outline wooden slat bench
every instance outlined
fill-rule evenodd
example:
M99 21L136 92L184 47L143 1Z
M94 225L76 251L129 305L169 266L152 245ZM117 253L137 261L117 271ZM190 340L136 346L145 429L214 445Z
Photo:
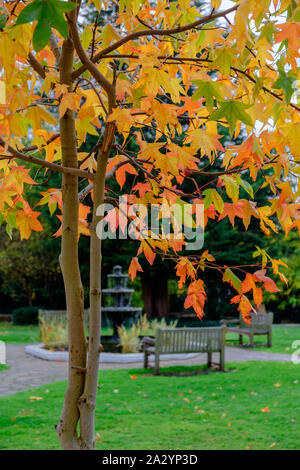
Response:
M206 352L208 356L207 364L210 368L212 364L212 352L220 352L220 360L219 364L220 370L224 371L225 351L225 336L226 326L219 327L187 328L163 329L157 329L155 338L143 337L144 368L148 368L148 361L150 353L155 355L154 375L159 375L159 360L161 354L196 353Z
M239 335L239 344L243 345L243 335L249 336L250 346L254 348L254 335L267 335L268 339L267 342L267 346L270 347L272 346L272 331L273 317L273 313L268 313L257 313L259 314L251 313L251 324L249 325L244 321L241 315L238 319L234 321L230 320L229 323L236 323L240 326L234 327L227 327L226 331L236 333ZM222 324L225 326L228 322L226 320L222 320Z

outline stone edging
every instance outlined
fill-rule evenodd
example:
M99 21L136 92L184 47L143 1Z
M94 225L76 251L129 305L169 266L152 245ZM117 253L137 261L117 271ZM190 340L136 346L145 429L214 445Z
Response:
M35 345L29 345L25 347L25 353L43 360L54 361L68 361L69 352L65 351L50 351L43 348L43 344L39 344ZM132 363L141 362L143 359L143 353L129 353L127 354L103 352L100 356L100 362L105 363ZM189 359L194 357L198 355L198 353L187 353L185 354L164 354L160 355L161 360L165 361L177 359L182 360ZM150 359L154 359L154 355L150 355Z

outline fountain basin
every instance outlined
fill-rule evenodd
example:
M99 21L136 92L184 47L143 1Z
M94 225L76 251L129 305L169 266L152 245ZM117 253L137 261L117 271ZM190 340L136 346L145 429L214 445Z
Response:
M44 360L60 362L68 361L69 354L68 351L52 351L44 348L44 344L40 343L42 344L28 345L25 348L25 353L37 358ZM143 362L143 353L122 353L102 352L100 356L100 363L134 363ZM179 353L177 354L170 354L172 355L165 354L160 356L162 361L175 360L183 360L195 357L199 354L197 353L193 353L185 354ZM150 355L150 361L154 359L154 355Z

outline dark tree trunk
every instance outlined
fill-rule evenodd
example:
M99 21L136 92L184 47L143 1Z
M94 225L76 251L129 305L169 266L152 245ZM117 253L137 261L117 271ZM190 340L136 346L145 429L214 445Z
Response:
M144 306L144 312L150 317L166 317L169 313L169 305L168 282L168 278L165 273L155 273L153 276L148 269L144 269L144 271L141 275L142 290Z

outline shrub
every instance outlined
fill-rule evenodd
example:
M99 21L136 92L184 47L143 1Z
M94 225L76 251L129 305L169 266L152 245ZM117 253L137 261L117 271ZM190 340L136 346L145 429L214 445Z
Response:
M40 308L41 307L29 306L27 307L22 307L14 310L12 314L13 320L13 324L16 325L34 325L38 324L38 312Z
M155 332L158 327L163 329L170 328L176 328L178 320L175 320L168 323L166 322L165 318L149 320L146 314L144 314L138 319L137 323L132 325L129 329L122 325L118 327L119 343L122 349L122 353L130 353L139 352L141 345L141 336L155 336Z
M55 343L59 344L61 346L66 346L68 343L68 333L66 324L62 322L58 322L54 320L48 320L46 321L43 315L42 311L39 316L39 321L40 339L45 345L49 345Z
M139 338L141 332L139 326L137 325L132 325L130 329L126 329L124 325L122 325L118 327L119 343L120 347L121 345L122 353L134 353L139 351L141 344L141 342Z
M165 329L170 328L172 329L177 327L178 320L174 320L167 323L167 322L165 318L157 319L159 318L152 319L154 320L149 320L146 314L143 314L139 319L137 323L141 335L146 336L144 335L151 336L155 336L155 332L157 328Z

